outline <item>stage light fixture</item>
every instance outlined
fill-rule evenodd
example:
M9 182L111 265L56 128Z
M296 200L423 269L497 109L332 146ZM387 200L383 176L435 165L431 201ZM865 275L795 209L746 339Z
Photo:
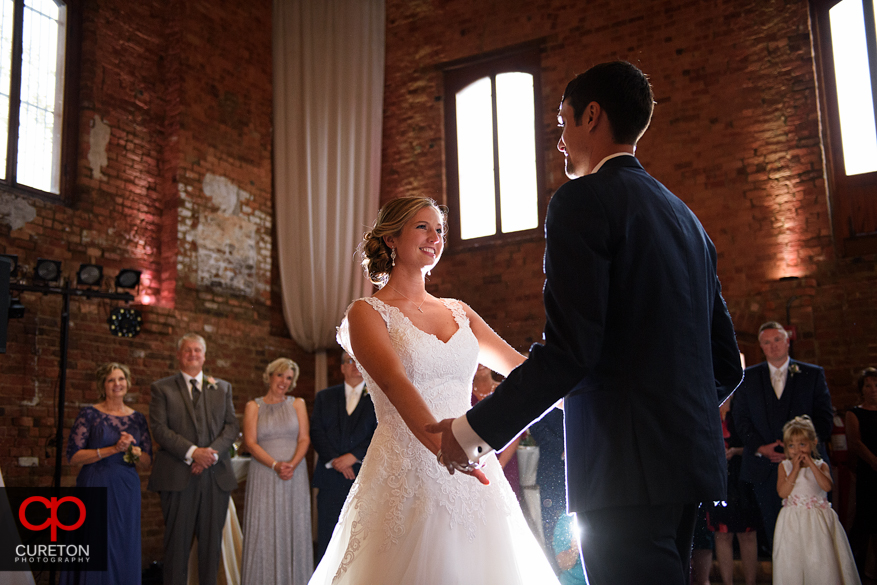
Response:
M8 318L11 319L19 318L23 318L25 313L25 307L18 298L12 298L9 305L8 310Z
M142 317L140 312L134 309L122 307L117 307L112 310L107 320L111 333L119 337L135 337L140 333L142 322Z
M38 258L34 271L34 280L41 282L55 282L59 280L61 276L61 262L59 261Z
M129 289L137 287L140 281L141 271L132 269L122 269L118 274L115 280L116 288L127 288Z
M18 263L18 256L13 254L0 254L0 257L7 258L11 262L10 273L10 277L14 277L17 275Z
M81 264L78 272L77 273L77 283L89 286L99 286L103 275L103 266L92 264Z

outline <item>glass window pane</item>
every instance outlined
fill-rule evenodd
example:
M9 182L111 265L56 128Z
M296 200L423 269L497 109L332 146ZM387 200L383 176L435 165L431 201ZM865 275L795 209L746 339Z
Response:
M63 110L64 56L66 25L66 8L57 6L54 0L26 0L25 5L23 31L22 77L17 174L17 182L44 191L58 194L60 190L61 115Z
M0 7L0 179L6 179L6 163L7 159L9 102L10 96L12 49L12 43L14 23L14 0L2 0Z
M846 175L854 175L877 171L877 130L875 126L874 109L868 62L862 0L843 0L829 10L834 62L840 119L843 154Z
M497 133L498 137L501 223L503 234L538 227L538 200L536 171L535 114L533 75L525 73L514 72L500 74L496 76L497 108Z
M457 152L459 175L459 194L461 239L468 239L493 235L496 229L495 189L493 155L493 134L491 80L485 76L456 93Z

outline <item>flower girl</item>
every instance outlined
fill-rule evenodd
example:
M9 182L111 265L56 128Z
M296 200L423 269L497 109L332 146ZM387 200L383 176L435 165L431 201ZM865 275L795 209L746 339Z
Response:
M773 585L852 585L860 585L860 581L844 529L826 497L832 486L829 466L818 457L816 432L811 420L807 415L796 417L784 425L783 432L786 458L778 468L777 490L784 503L777 520L773 550Z

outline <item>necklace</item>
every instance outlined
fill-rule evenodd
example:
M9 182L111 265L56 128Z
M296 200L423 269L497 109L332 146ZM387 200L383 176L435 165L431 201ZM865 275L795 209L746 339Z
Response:
M415 301L414 301L402 293L397 289L390 284L388 282L388 286L391 288L396 292L414 304L416 304ZM425 303L426 297L425 297L422 302L418 305L416 306L417 310L421 313L423 313L422 309L421 308L424 303Z

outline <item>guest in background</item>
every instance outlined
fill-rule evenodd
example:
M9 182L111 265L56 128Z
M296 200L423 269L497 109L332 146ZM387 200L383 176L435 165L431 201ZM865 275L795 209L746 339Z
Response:
M799 415L810 415L820 439L820 449L823 458L827 460L826 444L830 437L833 425L831 400L823 369L818 366L791 359L789 336L780 323L766 322L759 328L758 340L767 361L747 368L742 382L736 392L733 404L735 424L744 444L741 468L741 479L753 485L767 539L768 548L772 547L774 527L782 504L776 489L778 467L784 459L782 444L782 429L785 422Z
M581 557L579 551L579 530L574 514L564 514L560 516L555 525L555 529L552 535L555 562L560 570L558 577L561 585L587 585L588 582L585 578Z
M728 494L724 501L712 503L707 513L709 527L715 534L715 550L723 585L733 585L733 541L735 534L739 544L744 576L746 585L755 585L757 569L757 531L760 520L760 515L754 492L751 484L739 480L743 449L743 444L736 430L731 412L733 395L720 406L728 467Z
M310 437L318 457L313 479L313 487L318 488L317 501L318 536L316 562L322 558L330 539L344 502L359 470L377 426L374 405L365 388L363 377L351 357L346 352L341 355L341 371L344 377L344 383L327 388L317 393L311 420Z
M83 466L77 477L76 487L107 487L107 572L66 572L61 575L61 584L92 585L141 584L141 484L137 469L147 469L151 463L152 446L145 416L124 404L124 398L131 384L131 373L126 365L112 362L102 365L96 373L101 402L82 408L71 430L68 442L67 455L70 464Z
M278 358L268 365L262 377L268 387L266 395L246 403L243 421L243 437L252 458L248 472L243 532L242 585L306 585L313 571L313 546L311 532L310 494L307 466L302 464L310 445L308 417L305 400L285 395L295 388L300 371L296 362L286 358Z
M786 458L779 467L776 489L783 503L776 524L772 566L774 585L804 585L808 584L857 585L861 584L847 538L838 518L827 499L827 494L833 487L829 466L821 457L816 430L809 416L803 415L790 420L783 428L783 440Z
M498 460L511 487L520 502L521 497L520 476L517 454L517 450L523 436L523 432L501 452L497 453ZM474 377L471 403L473 406L486 397L492 394L499 383L494 379L492 370L483 365L479 364Z
M861 579L877 579L877 571L874 566L877 562L877 369L870 367L863 370L858 380L858 388L863 397L862 404L851 409L846 413L845 424L849 449L856 459L856 510L850 537L851 544Z
M710 585L709 576L712 565L714 542L713 535L708 526L706 517L707 503L700 503L697 512L693 536L690 581L690 585Z
M566 513L566 488L564 462L564 434L563 411L558 408L552 408L542 418L531 425L529 431L539 447L539 457L537 467L537 482L540 497L542 522L548 556L555 570L559 572L552 546L553 537L558 519Z
M198 576L201 585L215 585L221 556L221 534L228 512L228 502L231 491L237 487L229 450L238 435L239 427L234 411L231 383L204 375L203 368L206 357L206 341L199 335L189 332L178 341L177 350L180 372L157 381L151 385L150 426L160 449L156 454L154 466L147 489L159 492L165 525L163 585L186 585L188 581L188 565L193 536L198 537Z

